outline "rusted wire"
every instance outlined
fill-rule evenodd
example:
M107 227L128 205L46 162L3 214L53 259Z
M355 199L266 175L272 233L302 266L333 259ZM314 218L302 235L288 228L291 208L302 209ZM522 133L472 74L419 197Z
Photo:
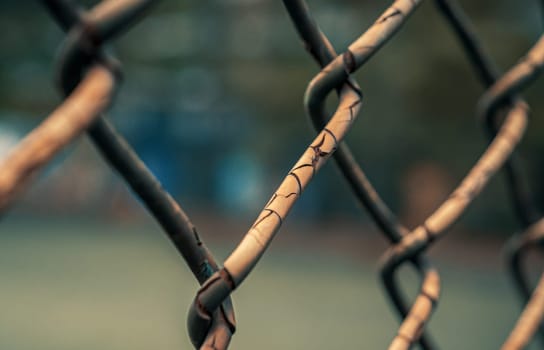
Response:
M213 275L198 292L189 312L188 322L190 331L192 324L198 323L207 326L202 320L202 316L214 311L227 296L242 283L264 253L289 211L315 174L336 149L356 118L360 108L362 95L359 89L349 81L349 76L370 58L386 41L392 37L421 1L397 0L378 19L366 32L350 45L345 53L331 60L310 83L305 96L305 106L310 115L318 113L322 110L327 95L335 89L339 87L339 106L329 121L292 169L272 197L242 241L225 262L223 269Z
M409 230L399 222L395 216L380 197L357 162L345 141L339 143L338 147L333 156L339 169L350 186L353 193L361 204L369 213L377 225L391 243L398 243ZM321 31L312 17L307 5L304 0L283 0L284 4L307 50L322 68L332 61L337 55L327 38ZM385 283L385 289L402 320L407 316L408 310L407 303L400 288L394 279ZM423 255L411 261L423 281L429 280L435 285L438 293L440 284L437 272ZM327 120L324 110L317 114L310 114L314 128L318 131L324 128ZM426 335L422 334L419 340L422 349L433 349L432 343ZM347 87L352 86L356 89L360 89L354 79L350 78L350 84L343 84ZM435 300L439 300L437 292ZM432 274L436 278L429 278Z
M89 136L102 155L123 178L161 225L189 266L199 283L203 283L213 273L219 269L215 260L200 238L194 226L179 205L161 185L125 140L105 117L100 117L89 129ZM90 42L102 42L106 35L114 36L122 29L117 23L129 23L133 17L139 15L156 1L128 0L112 2L105 2L86 13L64 0L44 0L45 4L62 28L66 30L82 32L79 42L80 47ZM228 297L209 321L214 323L214 328L202 342L209 345L220 344L228 345L235 330L235 319L231 301ZM73 53L67 54L76 66L90 59L80 50L75 49ZM70 80L73 75L61 77L60 82L64 94L69 94L70 88L78 83ZM102 56L106 55L102 52L97 52Z

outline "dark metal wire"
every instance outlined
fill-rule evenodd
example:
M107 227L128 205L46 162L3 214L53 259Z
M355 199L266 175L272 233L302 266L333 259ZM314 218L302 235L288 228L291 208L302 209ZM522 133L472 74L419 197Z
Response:
M161 225L194 274L199 283L203 283L211 274L219 269L215 260L200 238L196 229L178 203L164 190L159 182L140 159L128 143L105 117L100 117L89 129L89 136L104 158L123 178ZM97 57L109 57L101 51L93 50L93 56L87 55L81 49L96 42L100 43L117 34L137 16L142 15L151 5L155 4L156 0L128 0L104 3L103 8L99 5L89 12L83 12L67 1L59 0L44 0L45 4L64 30L79 34L70 47L61 57L67 57L66 61L73 62L73 66L78 67ZM202 338L202 343L221 343L227 346L235 329L235 318L230 298L225 300L217 311L210 319L214 326L207 339ZM77 84L77 75L64 75L59 79L64 93L68 94Z

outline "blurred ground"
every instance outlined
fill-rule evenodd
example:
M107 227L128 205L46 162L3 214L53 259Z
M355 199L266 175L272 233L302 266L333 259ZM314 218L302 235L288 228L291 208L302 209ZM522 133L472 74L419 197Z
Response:
M0 348L14 350L44 350L191 349L185 330L186 310L198 287L182 260L157 227L148 222L119 225L96 222L52 222L47 220L32 222L9 219L3 223L0 238L0 274L2 278L0 297ZM234 297L239 328L231 345L235 349L285 349L332 349L342 347L369 349L384 349L395 332L397 323L375 277L376 261L385 246L371 230L339 222L313 226L288 222L260 264ZM511 329L519 311L519 303L500 262L500 242L487 238L466 244L453 236L439 243L432 255L442 275L443 291L438 311L431 321L431 328L443 349L497 349ZM212 237L211 247L222 260L227 255L244 232L243 223L197 216L202 237ZM408 285L416 286L414 275L409 271L404 271Z

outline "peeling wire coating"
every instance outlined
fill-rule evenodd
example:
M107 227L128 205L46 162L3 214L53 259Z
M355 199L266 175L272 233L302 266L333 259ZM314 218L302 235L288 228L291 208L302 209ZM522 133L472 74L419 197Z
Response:
M392 243L398 243L405 234L409 232L407 228L400 224L395 216L383 201L357 163L349 148L345 142L341 142L333 156L339 168L351 187L353 193L362 205L369 213L388 240ZM329 41L319 28L311 16L306 3L302 0L284 0L284 4L307 50L322 68L332 61L337 55ZM412 261L424 284L436 291L435 304L438 300L438 294L440 283L437 272L423 255ZM386 291L402 320L408 315L407 303L400 288L394 280L389 280L384 282ZM314 128L318 131L324 128L326 123L326 112L320 109L319 113L310 115ZM419 340L422 349L430 349L434 348L428 337L422 334ZM349 84L344 85L348 87L352 86L359 90L358 84L351 79Z
M343 54L332 59L310 83L306 91L305 104L308 114L313 115L319 113L323 108L325 99L332 90L339 88L339 106L329 121L292 169L274 194L242 241L226 260L223 269L212 276L198 292L190 309L188 318L189 332L193 324L199 323L207 326L201 317L217 309L222 301L231 294L234 289L240 285L260 259L291 208L313 176L337 148L357 116L361 103L362 95L359 89L349 81L349 75L362 66L389 39L394 35L420 2L416 0L396 0L378 19L368 30L349 46Z

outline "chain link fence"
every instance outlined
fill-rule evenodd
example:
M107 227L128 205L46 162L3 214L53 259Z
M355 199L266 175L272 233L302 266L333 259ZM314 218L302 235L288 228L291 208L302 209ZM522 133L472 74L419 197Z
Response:
M504 342L503 349L519 349L527 346L539 329L543 337L542 317L544 312L544 278L533 288L523 264L527 251L540 247L544 238L544 220L520 174L522 170L516 158L515 148L522 138L528 123L529 107L519 94L537 77L544 64L544 35L540 38L520 61L504 73L499 73L479 42L469 21L454 1L436 0L437 9L451 28L485 90L479 101L476 115L484 125L490 140L485 151L450 196L426 219L413 230L404 226L383 201L355 159L344 139L356 119L363 104L363 91L352 76L398 32L420 4L421 0L397 0L380 15L377 20L340 55L336 53L327 36L323 34L304 0L283 0L284 5L306 49L320 67L320 72L309 82L303 104L318 134L288 173L237 247L223 263L218 262L206 246L188 217L104 114L112 104L122 76L119 62L103 48L138 22L156 2L151 0L104 0L88 10L66 0L41 0L54 20L67 34L59 52L57 83L65 99L47 118L21 141L2 162L0 177L0 209L5 211L36 175L62 148L85 132L108 164L115 169L164 229L201 286L190 308L187 322L188 333L196 349L226 349L237 326L230 296L243 282L257 264L292 208L314 176L332 156L357 199L366 209L391 245L381 258L381 276L384 288L401 319L400 329L393 335L389 349L409 349L417 343L424 349L436 349L440 343L424 330L438 304L441 289L439 273L425 253L462 215L495 173L504 168L512 205L523 228L523 233L514 235L509 244L507 258L513 279L526 306L511 333ZM399 267L411 265L420 276L420 290L415 300L409 302L398 280ZM335 91L338 96L338 105L330 116L325 105L328 96Z

